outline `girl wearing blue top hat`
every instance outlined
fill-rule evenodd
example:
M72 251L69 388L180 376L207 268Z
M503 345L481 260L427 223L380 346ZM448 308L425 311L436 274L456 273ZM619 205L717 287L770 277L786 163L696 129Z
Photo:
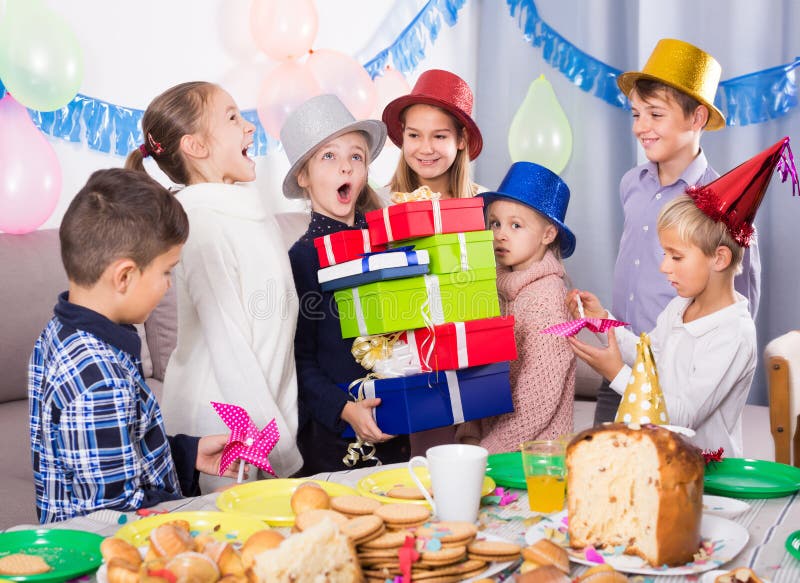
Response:
M535 163L519 162L512 165L497 191L480 194L485 200L487 224L494 234L494 247L497 264L497 282L502 314L514 316L518 359L511 363L511 381L514 412L461 425L457 435L461 442L478 443L493 453L517 450L521 442L534 439L553 439L572 431L575 376L575 360L566 338L541 334L540 330L570 319L565 304L567 289L565 282L566 274L562 259L570 256L575 249L576 239L564 222L570 195L569 188L555 173Z

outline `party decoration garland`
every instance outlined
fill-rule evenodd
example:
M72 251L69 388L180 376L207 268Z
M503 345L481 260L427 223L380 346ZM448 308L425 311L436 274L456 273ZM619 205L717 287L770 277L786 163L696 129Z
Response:
M616 78L622 71L604 63L582 51L562 36L540 17L534 0L506 0L512 17L516 17L527 41L534 47L542 47L543 59L580 88L617 107L628 108L627 100L616 84ZM797 105L797 87L794 70L800 65L800 56L794 62L723 81L719 85L715 105L723 111L729 126L741 126L765 122L784 115Z
M458 11L465 5L466 0L429 0L394 42L363 65L372 78L378 76L388 63L390 57L395 68L404 73L408 73L414 70L420 61L425 58L427 47L436 40L443 20L450 28L456 24Z
M124 156L141 142L140 121L144 111L114 104L78 93L68 105L51 112L29 110L32 120L46 134L72 142L80 142L83 138L91 149ZM544 59L580 88L617 107L627 108L627 100L617 87L616 78L622 71L607 64L581 50L561 35L540 17L534 0L506 0L512 17L516 17L527 41L534 47L542 47ZM721 82L715 104L725 113L728 125L733 126L761 123L784 115L798 104L795 70L800 66L799 56L794 62L755 72ZM410 73L425 58L428 47L436 40L443 22L452 27L457 23L459 10L466 4L466 0L429 0L393 42L363 65L372 78L379 76L390 61L402 73ZM242 111L243 116L256 125L252 155L261 156L277 146L278 142L269 136L259 122L256 109ZM6 93L0 79L0 99Z

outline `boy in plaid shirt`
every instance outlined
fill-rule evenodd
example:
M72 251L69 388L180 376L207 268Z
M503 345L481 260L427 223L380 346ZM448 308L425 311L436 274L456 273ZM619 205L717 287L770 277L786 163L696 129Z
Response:
M167 437L157 400L143 378L141 364L141 342L133 324L143 322L170 286L171 274L188 234L188 221L180 204L165 188L144 173L120 169L97 170L69 206L60 228L61 256L69 281L69 290L59 296L54 315L35 344L29 367L29 391L30 431L37 511L41 523L63 520L105 508L128 511L189 495L199 495L198 471L216 475L228 435L217 435L200 438L183 435ZM233 463L225 475L235 476L239 465Z

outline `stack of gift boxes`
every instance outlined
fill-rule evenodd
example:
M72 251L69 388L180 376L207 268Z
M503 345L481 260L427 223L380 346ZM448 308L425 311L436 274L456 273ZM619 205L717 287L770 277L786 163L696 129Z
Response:
M482 198L461 199L411 201L367 213L368 230L343 231L315 239L320 262L319 280L323 290L335 292L343 338L361 338L367 348L374 347L379 353L372 377L358 383L355 392L360 398L381 397L381 405L375 410L378 426L387 434L404 434L450 425L513 411L508 362L517 358L512 317L500 317L492 232L485 230Z

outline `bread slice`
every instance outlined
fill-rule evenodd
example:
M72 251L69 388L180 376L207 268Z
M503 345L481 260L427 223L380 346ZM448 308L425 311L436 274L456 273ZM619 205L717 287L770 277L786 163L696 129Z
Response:
M295 583L301 581L311 583L358 583L363 581L363 574L356 558L353 546L349 538L340 532L338 528L332 521L326 519L300 532L289 537L276 548L267 550L255 556L253 572L261 583Z

